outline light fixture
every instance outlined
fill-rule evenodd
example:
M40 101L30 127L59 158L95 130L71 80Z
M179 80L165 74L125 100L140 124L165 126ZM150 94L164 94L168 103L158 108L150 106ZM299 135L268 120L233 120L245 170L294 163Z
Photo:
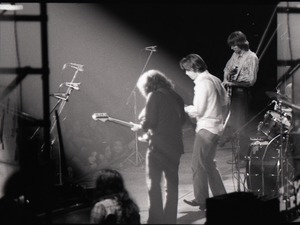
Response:
M14 11L23 10L23 5L9 4L0 4L0 10L10 11Z

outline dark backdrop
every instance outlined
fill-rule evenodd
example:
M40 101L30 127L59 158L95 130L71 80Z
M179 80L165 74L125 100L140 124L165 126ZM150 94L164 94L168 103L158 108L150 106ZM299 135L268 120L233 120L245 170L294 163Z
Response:
M238 3L234 2L220 3L195 3L197 2L180 3L176 2L172 4L168 3L128 3L100 4L106 8L121 20L143 33L158 46L158 55L160 46L164 46L175 57L179 60L184 56L192 52L197 53L203 57L207 63L211 73L223 79L223 69L232 52L226 42L228 35L235 30L240 30L246 34L250 44L250 49L255 52L259 50L258 54L261 58L257 82L255 86L254 97L255 101L254 108L258 109L264 106L268 101L265 91L274 89L276 85L276 65L277 61L276 50L276 36L271 38L272 33L276 30L277 20L273 14L276 4L274 3Z

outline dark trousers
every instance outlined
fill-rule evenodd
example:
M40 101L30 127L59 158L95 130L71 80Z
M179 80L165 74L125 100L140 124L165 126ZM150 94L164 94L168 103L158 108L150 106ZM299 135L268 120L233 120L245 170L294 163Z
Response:
M175 154L168 156L164 155L161 153L148 150L146 156L146 181L148 189L149 203L149 211L148 224L176 224L177 220L178 194L178 190L179 178L178 174L180 158L181 154ZM164 205L163 200L161 182L164 175L165 203Z
M247 128L248 116L250 97L250 93L248 89L246 88L233 88L232 90L231 103L230 107L231 111L231 115L230 117L229 124L228 124L231 128L232 132L237 134L237 136L239 143L239 151L240 159L244 159L247 154L248 154L248 150L250 142L249 135L247 131Z

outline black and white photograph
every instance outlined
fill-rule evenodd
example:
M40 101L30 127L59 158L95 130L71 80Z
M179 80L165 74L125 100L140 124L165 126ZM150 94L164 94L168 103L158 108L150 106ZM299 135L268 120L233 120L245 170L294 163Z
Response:
M0 224L188 224L296 224L300 222L300 1L257 2L253 1L219 1L215 2L190 0L158 1L50 1L30 2L12 1L0 3Z

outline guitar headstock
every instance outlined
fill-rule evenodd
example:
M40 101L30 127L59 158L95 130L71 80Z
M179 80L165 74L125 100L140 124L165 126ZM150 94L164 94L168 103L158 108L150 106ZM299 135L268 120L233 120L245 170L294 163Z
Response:
M99 120L103 122L107 122L105 121L109 120L109 117L107 113L94 113L92 116L93 119L95 120Z

